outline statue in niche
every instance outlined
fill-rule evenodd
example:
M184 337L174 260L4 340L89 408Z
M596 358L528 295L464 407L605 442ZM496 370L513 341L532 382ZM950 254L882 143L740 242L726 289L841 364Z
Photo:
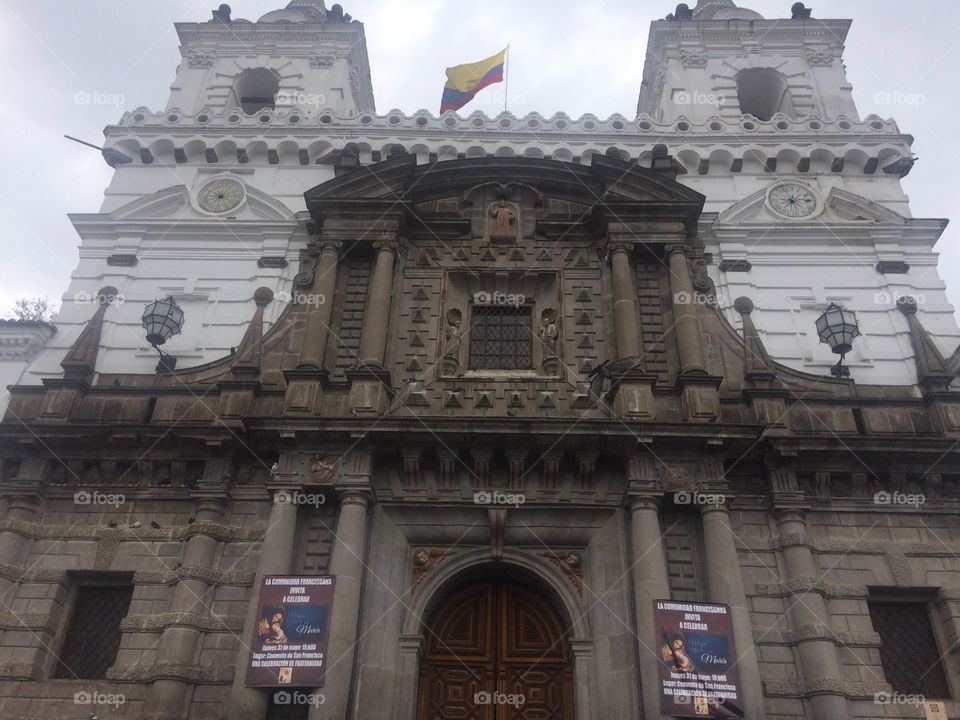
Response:
M538 332L538 337L541 343L542 355L542 364L544 372L551 375L555 373L558 365L558 327L556 323L556 312L551 308L546 308L541 315L541 326Z
M506 243L515 243L517 239L516 224L518 213L514 203L501 199L490 204L488 211L490 232L489 237L491 242Z
M459 368L461 336L462 313L459 309L453 308L446 313L445 342L442 369L445 375L455 374Z

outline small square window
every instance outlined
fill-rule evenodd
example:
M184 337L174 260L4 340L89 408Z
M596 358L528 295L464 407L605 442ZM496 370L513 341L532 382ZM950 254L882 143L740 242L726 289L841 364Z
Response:
M78 586L72 617L59 656L59 661L54 674L56 678L79 679L102 679L106 677L107 669L115 663L121 640L120 624L128 612L133 592L133 586L129 584L99 584L82 584Z
M472 319L469 334L469 365L471 369L495 369L504 370L532 368L532 314L530 306L474 306L472 313Z
M868 605L873 626L881 639L880 655L885 677L895 691L904 694L918 694L930 698L950 698L950 692L941 660L941 656L931 623L929 605L923 602L869 601Z

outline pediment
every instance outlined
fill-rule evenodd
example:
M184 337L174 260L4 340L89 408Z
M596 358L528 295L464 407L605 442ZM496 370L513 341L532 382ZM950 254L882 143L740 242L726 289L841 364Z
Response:
M224 216L207 214L199 210L189 188L185 185L175 185L138 199L120 207L108 214L111 219L124 221L159 220L197 221L215 219L224 219ZM295 221L294 213L283 203L269 195L244 183L245 195L243 204L234 212L229 213L229 218L238 220ZM210 178L203 178L197 185L201 185Z
M594 155L588 165L542 158L496 157L463 158L418 165L415 156L406 156L359 168L313 188L304 193L307 206L317 223L332 215L402 208L412 213L414 208L452 201L467 201L476 188L487 185L525 187L537 195L542 203L548 199L606 209L613 215L628 217L632 214L668 216L680 219L693 228L705 201L704 196L676 181L672 173L652 170L612 157Z
M902 225L907 221L904 217L878 203L840 188L831 188L825 197L811 183L797 182L807 187L817 196L817 210L806 220L785 218L772 210L767 201L767 195L770 188L780 182L774 183L744 198L720 213L716 221L716 226L756 225L760 226L809 223L824 224L848 224L867 225L871 224Z

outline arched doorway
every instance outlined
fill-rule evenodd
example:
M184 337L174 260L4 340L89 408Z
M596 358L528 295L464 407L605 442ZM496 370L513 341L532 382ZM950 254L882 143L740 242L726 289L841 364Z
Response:
M431 615L426 625L419 681L418 720L520 720L524 718L543 720L574 720L572 678L566 632L558 614L540 594L516 583L495 579L484 579L462 587L443 600Z

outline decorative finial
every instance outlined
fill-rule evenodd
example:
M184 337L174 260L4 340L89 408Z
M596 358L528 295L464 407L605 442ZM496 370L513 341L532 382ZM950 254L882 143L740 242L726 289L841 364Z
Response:
M220 5L217 10L212 11L213 20L218 20L226 24L231 24L231 7L225 3Z
M791 19L809 19L811 16L812 9L807 9L803 2L795 2L790 9L792 14Z

